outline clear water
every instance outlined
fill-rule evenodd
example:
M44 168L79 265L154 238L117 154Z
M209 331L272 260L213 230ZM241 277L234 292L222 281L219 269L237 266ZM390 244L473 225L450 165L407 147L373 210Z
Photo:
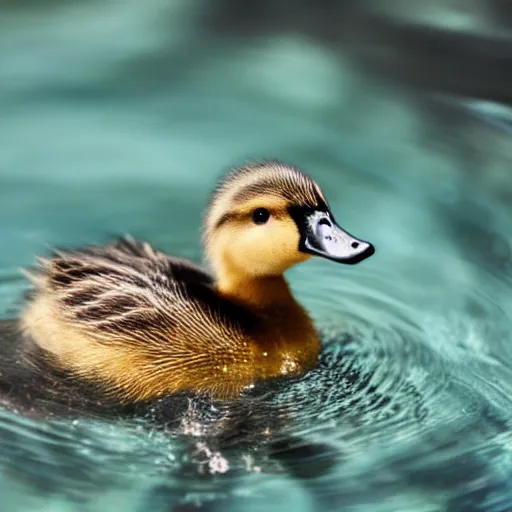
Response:
M239 39L225 39L204 28L211 9L189 2L132 1L27 3L22 10L13 3L0 5L0 317L11 318L18 314L26 284L17 270L51 247L105 242L112 236L128 232L174 254L201 261L199 238L202 208L217 177L227 168L248 158L277 157L306 169L324 188L342 226L377 245L377 255L353 269L317 260L290 271L290 282L323 331L325 346L320 367L307 376L266 395L247 398L258 411L249 430L222 446L209 431L237 413L220 406L202 422L189 414L180 433L148 431L143 422L133 420L36 422L6 411L0 412L0 510L155 510L241 510L504 511L512 508L512 444L511 241L512 153L509 118L503 109L465 97L435 95L397 88L359 71L343 52L292 30ZM447 4L456 29L489 30L483 17ZM265 428L271 415L277 426Z

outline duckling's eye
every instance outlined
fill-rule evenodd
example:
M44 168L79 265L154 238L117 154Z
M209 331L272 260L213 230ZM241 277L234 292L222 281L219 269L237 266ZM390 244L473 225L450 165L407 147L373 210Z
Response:
M267 222L270 217L270 213L267 209L263 208L258 208L253 211L252 215L252 219L254 223L259 225L264 224Z

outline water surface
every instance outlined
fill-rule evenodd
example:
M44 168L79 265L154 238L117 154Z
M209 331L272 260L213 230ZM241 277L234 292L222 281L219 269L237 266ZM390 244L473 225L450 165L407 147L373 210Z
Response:
M376 245L377 255L354 268L313 260L289 272L290 283L323 332L324 348L319 367L302 379L255 392L236 404L190 403L178 430L158 431L142 420L36 422L7 411L0 412L0 489L5 510L190 510L201 505L213 510L450 510L507 510L512 500L512 388L510 215L512 149L507 108L480 100L404 89L364 73L342 52L298 33L256 35L249 40L223 38L204 30L204 13L181 1L165 8L156 0L145 2L71 3L65 7L56 2L23 10L5 5L0 21L0 248L0 314L3 319L18 316L27 285L18 270L52 247L105 242L127 232L173 254L201 261L200 232L203 207L216 180L227 168L249 159L278 157L308 171L325 190L341 226Z

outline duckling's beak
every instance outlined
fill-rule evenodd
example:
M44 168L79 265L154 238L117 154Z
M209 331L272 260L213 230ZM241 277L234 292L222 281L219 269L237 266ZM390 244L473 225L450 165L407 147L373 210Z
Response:
M298 225L301 236L299 248L302 252L320 256L335 261L347 264L355 264L373 255L375 251L374 246L369 242L358 239L354 237L337 225L331 213L322 211L315 211L311 212L304 212L302 220Z

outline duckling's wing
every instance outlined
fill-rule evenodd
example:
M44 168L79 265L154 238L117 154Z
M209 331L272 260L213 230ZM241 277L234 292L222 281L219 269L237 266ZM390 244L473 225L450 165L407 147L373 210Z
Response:
M30 305L24 318L29 332L39 345L50 350L82 374L93 372L112 379L133 397L146 398L166 392L188 389L212 391L220 395L230 384L226 368L232 369L251 356L246 336L256 321L249 311L217 295L211 276L199 267L185 260L170 257L152 248L148 243L124 240L116 244L70 252L56 252L53 258L42 260L41 272L33 277L36 287L32 305L38 312L38 302L46 307L45 315L59 320L62 325L58 332L67 332L68 336L41 333L42 329L32 322ZM43 310L39 306L39 315L33 317L41 319ZM48 337L49 343L41 342L41 337ZM63 338L55 342L56 335Z

